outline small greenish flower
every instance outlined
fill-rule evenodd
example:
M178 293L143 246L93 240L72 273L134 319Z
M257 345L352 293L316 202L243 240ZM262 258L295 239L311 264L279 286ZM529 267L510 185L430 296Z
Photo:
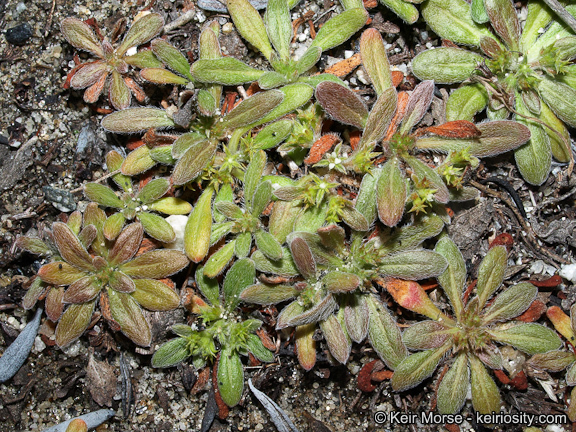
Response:
M115 49L106 37L102 41L86 23L75 18L66 18L61 23L61 31L69 43L79 49L87 51L99 58L99 60L83 63L75 67L68 76L67 83L75 89L87 88L84 94L84 100L88 103L96 102L104 89L109 75L113 76L109 85L109 99L114 108L121 110L130 106L132 89L138 97L145 92L132 79L125 76L129 71L129 66L144 67L156 66L160 64L151 51L147 50L129 55L131 49L143 44L161 32L164 25L164 20L159 14L149 13L136 20L119 46Z
M85 188L85 195L93 201L105 207L120 210L108 217L102 229L107 240L113 240L118 236L127 220L138 220L148 235L164 243L171 243L175 238L175 234L169 223L163 218L149 211L157 211L165 214L174 215L188 214L193 207L187 202L178 198L170 197L163 197L171 187L169 181L163 178L153 179L139 190L135 190L131 178L120 173L111 176L114 182L125 191L120 198L112 189L104 185L96 183L86 183ZM120 168L124 160L119 153L112 151L105 157L109 171L114 172Z
M75 223L71 226L56 221L52 227L52 236L62 261L53 261L41 267L38 273L39 279L59 292L59 300L65 310L59 319L56 329L56 343L61 347L68 345L83 333L91 322L93 312L98 304L113 328L117 328L138 345L149 346L151 339L150 327L140 307L155 311L164 311L176 308L179 304L179 296L172 288L158 280L169 276L181 270L189 263L184 253L172 250L155 250L136 256L143 237L143 227L139 222L128 225L113 242L106 240L102 231L107 216L95 203L90 203L84 214L83 229L79 231L80 224Z
M438 386L437 395L437 407L442 414L455 414L462 408L470 388L472 393L472 403L475 410L481 413L499 412L501 404L498 388L486 369L501 369L503 360L497 344L506 344L532 355L558 349L562 343L554 331L541 325L532 323L518 323L511 321L525 311L536 298L538 289L530 283L520 283L504 289L488 305L488 301L502 285L507 265L508 254L504 246L493 246L480 264L475 296L468 301L464 300L463 292L466 284L466 268L462 255L454 243L446 236L437 243L435 250L446 258L449 267L437 278L452 307L453 316L447 316L432 302L422 287L415 282L392 282L385 285L398 304L410 310L426 316L431 320L416 323L403 332L403 341L409 349L420 351L405 358L396 368L391 383L394 390L401 391L414 387L433 374L444 357L453 358L449 369Z
M200 316L201 324L192 326L175 325L171 328L179 337L163 344L153 356L151 364L155 367L171 367L189 358L197 369L204 367L207 362L213 362L219 354L217 370L217 384L221 397L228 406L234 406L239 402L242 395L244 384L243 366L240 357L251 353L261 361L270 362L274 359L273 353L265 348L261 340L254 332L262 325L261 321L254 319L244 319L237 307L240 300L239 294L248 286L254 283L255 275L254 263L247 257L235 262L225 276L221 292L217 281L204 276L202 266L196 271L196 281L200 290L209 303L198 297L194 298L193 311Z

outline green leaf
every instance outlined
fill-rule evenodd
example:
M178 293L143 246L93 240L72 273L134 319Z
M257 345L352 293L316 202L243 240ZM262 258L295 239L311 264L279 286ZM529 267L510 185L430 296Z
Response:
M548 177L551 166L551 146L549 137L541 125L517 115L516 120L520 123L526 125L530 131L531 137L527 143L515 150L515 160L522 177L529 183L535 185L541 185ZM531 116L529 110L525 107L521 98L516 95L516 110L521 114L527 116Z
M204 268L204 274L208 277L212 278L218 276L226 267L234 255L234 250L236 246L236 240L227 243L211 255L206 262L206 266Z
M554 331L541 325L533 323L524 323L505 329L487 329L493 338L502 343L507 343L524 352L531 355L558 349L562 345L562 341Z
M202 194L198 200L186 224L184 236L184 245L187 256L194 262L198 263L204 259L208 252L210 244L210 238L212 223L211 203L213 192L212 188L208 188Z
M410 95L406 106L402 122L398 132L401 134L409 134L413 128L418 124L427 111L432 101L434 90L434 81L428 80L420 83L416 86Z
M268 230L282 245L285 242L287 235L293 231L294 223L301 210L297 203L293 202L275 201L269 220Z
M147 212L140 212L138 215L138 219L142 224L146 233L151 237L163 243L170 243L174 241L176 237L176 235L172 227L163 217Z
M143 132L151 128L158 129L168 127L174 127L174 123L164 110L153 108L132 108L115 112L106 116L102 121L102 127L109 131L117 133L134 133Z
M93 271L94 267L92 263L92 259L85 248L71 229L66 224L59 222L54 222L52 226L52 231L54 242L55 242L61 257L68 263L80 270Z
M247 256L250 252L252 241L252 232L244 232L240 233L236 236L235 243L236 241L235 248L235 255L239 258L243 258Z
M276 147L288 137L292 130L293 124L293 120L279 120L266 126L254 137L253 148L265 150Z
M218 126L223 129L231 130L243 127L262 118L268 114L284 100L284 94L278 90L271 90L258 93L244 100L234 108L231 112L226 115Z
M70 44L79 49L85 50L92 53L98 57L103 58L105 57L100 41L94 33L89 25L78 19L74 18L65 18L60 25L60 30Z
M446 326L436 321L426 320L428 321L422 321L412 325L405 330L402 335L402 338L407 348L413 350L423 350L439 348L451 337Z
M212 21L209 25L204 28L200 34L199 43L200 59L216 59L222 57L222 55L218 39L218 35L220 34L220 26L217 21Z
M224 347L219 357L217 376L218 389L225 404L231 407L237 405L241 398L244 384L244 380L243 367L239 356L235 350Z
M419 3L422 1L418 0L405 1L401 0L380 0L380 2L389 8L404 21L409 24L415 23L418 19L419 15L418 10L412 3Z
M283 285L273 285L275 286L260 284L255 284L244 289L240 295L241 299L246 302L262 305L277 304L291 299L298 296L299 292L297 289L291 286Z
M295 349L300 365L307 371L311 370L314 366L316 362L316 342L313 337L315 332L316 324L315 323L296 327L295 335Z
M189 213L192 211L192 207L190 203L181 199L172 197L165 197L148 204L149 209L166 214L171 215L184 215Z
M131 98L131 93L122 76L114 69L112 72L112 78L109 89L109 99L114 108L118 110L124 110L130 106Z
M439 275L447 268L447 260L441 255L434 252L422 249L423 250L414 250L402 252L387 256L380 260L379 271L388 276L409 280L418 280Z
M160 33L164 25L164 20L161 15L154 13L150 13L134 21L119 47L116 50L116 54L120 56L124 55L129 48L138 46L152 39L152 38Z
M484 36L493 36L489 30L483 25L479 25L474 22L471 17L470 6L465 0L429 0L423 4L421 11L422 16L435 33L441 37L456 43L478 46L481 38Z
M247 128L252 128L275 120L287 114L288 114L310 101L313 94L313 88L306 84L297 83L284 86L278 90L284 93L284 100L270 112L263 117L247 126Z
M363 8L353 8L345 11L333 17L326 22L324 24L309 47L319 47L324 51L342 44L364 26L368 18L368 12Z
M570 138L569 132L564 124L550 109L545 103L540 103L540 113L537 117L549 127L545 127L544 129L549 138L551 147L552 154L556 160L564 163L569 162L571 149L569 148Z
M145 80L157 84L169 84L180 85L185 86L190 80L182 77L162 68L146 68L140 71L140 76Z
M380 141L386 133L397 108L397 94L395 88L388 88L382 92L373 106L370 112L365 125L361 141L361 143L371 143Z
M367 302L367 296L354 294L346 296L346 304L344 310L344 319L348 336L355 342L360 343L368 336L370 313Z
M488 15L484 6L484 0L472 0L471 5L471 16L474 22L481 24L487 23L490 19Z
M515 285L507 289L496 297L493 302L485 312L482 319L483 323L488 324L500 321L506 321L516 317L525 311L530 306L537 296L538 290L533 284L525 282Z
M544 101L554 112L558 117L560 119L572 127L576 127L576 89L555 80L545 78L540 81L538 88L538 91Z
M371 80L377 95L380 96L383 91L392 87L392 82L389 64L383 40L378 30L372 28L363 32L360 43L360 50L363 65L367 72Z
M172 156L176 159L180 159L186 152L189 148L196 144L206 140L206 135L195 132L189 132L191 133L186 133L178 137L174 142L172 146Z
M475 410L482 414L489 414L493 412L500 413L501 403L498 387L490 376L480 360L474 355L468 355L469 358L471 377L472 403Z
M266 256L270 259L276 261L282 259L282 248L279 242L270 234L264 230L260 229L255 232L254 236L257 248Z
M146 145L142 145L134 150L128 154L122 165L122 173L125 175L131 176L139 174L148 170L156 165L156 161L151 158L149 149Z
M534 368L555 372L561 371L565 369L576 361L576 357L573 352L558 351L550 351L546 353L536 354L529 359L527 363Z
M253 261L248 258L244 258L235 262L233 266L228 271L224 280L223 287L223 291L225 299L225 306L228 311L232 311L240 303L240 293L246 288L254 283L255 275L255 266Z
M147 204L160 198L170 189L170 184L167 179L162 178L158 178L150 181L139 191L137 197L143 204Z
M438 411L442 414L456 414L461 410L465 402L470 383L470 372L468 366L468 360L466 354L459 354L454 362L442 380L438 388L437 395L437 403Z
M319 228L323 226L325 222L328 209L328 204L329 203L325 202L320 205L310 207L302 211L298 216L294 223L293 231L297 231L316 232Z
M227 5L228 11L232 19L237 30L243 38L257 49L269 60L273 52L266 30L265 24L257 10L250 4L248 0L228 0Z
M152 68L158 68L162 67L162 63L155 55L152 50L148 49L144 49L131 56L125 56L123 59L126 63L135 67L139 69Z
M457 318L460 319L464 306L462 298L464 288L466 281L466 266L462 254L454 242L447 236L439 240L434 250L445 258L449 265L444 272L438 276L438 280L444 291L448 297L451 305Z
M527 5L528 13L521 37L521 43L524 48L528 48L532 46L541 35L540 29L545 29L553 18L551 11L543 2L531 2Z
M295 301L285 308L282 311L278 316L276 329L279 330L288 327L294 327L311 323L320 322L326 319L338 308L334 298L330 293L323 298L315 303L311 308L305 309Z
M342 123L354 126L362 130L366 124L369 114L364 101L349 89L338 84L328 81L320 83L316 88L315 95L317 100L329 116Z
M195 279L199 289L206 299L214 306L218 306L220 303L220 290L218 280L209 277L204 274L205 267L198 267L195 273Z
M390 227L396 226L402 218L407 196L407 185L404 176L399 167L397 158L393 158L385 163L382 169L376 184L376 200L379 219L386 225Z
M274 362L274 353L265 347L260 339L257 335L249 334L247 340L246 347L250 353L252 353L255 357L261 361L266 362Z
M289 59L290 53L290 44L292 37L292 24L287 0L269 0L266 10L266 14L264 18L268 37L270 41L282 59Z
M115 194L113 190L106 186L98 183L87 183L84 187L85 193L88 198L93 201L105 207L111 207L119 209L123 209L124 205L123 201Z
M332 356L341 363L345 364L349 358L351 347L351 342L335 315L331 315L325 320L320 322L320 327Z
M391 379L392 388L396 391L404 391L414 387L433 374L443 356L448 350L450 346L448 344L442 347L413 354L407 357L398 364Z
M151 332L150 327L142 312L138 303L134 300L130 294L121 293L111 289L107 289L112 317L120 326L122 332L136 344L145 347L149 346L151 342Z
M361 279L356 275L352 273L345 272L339 271L332 271L326 274L322 280L323 285L331 292L338 293L348 292L353 291L361 285Z
M188 340L184 338L180 337L171 340L163 344L154 354L151 361L153 368L164 368L174 366L180 363L190 356L188 349Z
M364 215L367 221L370 225L375 222L377 214L376 186L382 171L383 170L376 168L378 169L372 169L371 172L364 175L360 187L356 200L355 208Z
M504 275L507 267L507 261L508 255L505 246L496 246L490 249L480 264L478 272L477 288L478 306L478 310L482 309L490 297L501 285L504 279Z
M259 183L253 195L252 210L251 212L254 217L260 217L261 213L266 209L272 198L272 187L270 181L265 181Z
M177 162L172 156L172 145L159 145L154 147L149 150L149 154L151 159L156 162L165 165L173 165Z
M251 257L255 264L257 270L266 273L270 273L285 277L292 277L298 275L299 272L294 263L292 257L288 248L282 247L283 258L281 260L273 261L264 256L264 255L261 251L257 250L253 253Z
M317 63L320 58L323 50L319 47L310 47L300 58L296 63L294 67L298 75L302 75L310 69Z
M450 84L464 81L468 79L479 64L483 62L483 57L473 52L457 48L445 47L432 50L426 50L419 54L414 58L412 63L413 73L421 80L433 80L437 83L444 84ZM434 0L428 0L429 3Z
M180 303L180 299L178 295L174 290L164 283L153 279L134 279L135 290L131 295L141 306L149 310L156 311L165 311L172 310L178 307Z
M508 0L484 0L485 9L488 16L489 16L492 27L495 31L506 44L510 51L515 51L519 50L521 30L517 15L516 10L512 2Z
M366 298L367 305L369 310L369 319L368 336L371 345L379 356L390 369L394 370L402 361L407 355L407 351L402 341L401 333L396 323L384 305L377 299L371 295Z
M151 47L156 56L165 64L174 71L187 78L189 78L185 81L189 81L193 79L190 73L190 65L187 59L181 53L179 50L163 39L159 38L151 41Z
M288 83L289 81L286 76L277 72L272 71L268 71L261 76L258 81L258 84L261 89L272 89Z
M256 81L266 72L251 67L240 61L232 57L226 57L217 59L200 59L193 64L191 71L193 78L198 81L206 83L214 83L224 85L238 85L250 82Z
M182 185L192 180L197 177L211 160L216 152L218 141L214 140L207 140L193 143L180 159L174 168L171 179L174 185Z
M174 250L164 249L150 251L138 256L132 260L119 266L118 269L129 276L138 279L143 278L162 279L177 273L189 264L188 260L182 252Z
M341 215L342 221L346 223L349 227L356 231L368 231L370 225L362 213L361 213L352 207L351 203L347 202L341 210Z
M61 349L74 341L84 333L90 323L94 309L96 301L94 300L86 303L69 305L59 321L55 331L56 343Z
M451 92L446 105L446 121L465 120L473 122L475 114L483 110L486 106L488 102L488 97L484 89L481 84L477 83L475 84L463 86Z

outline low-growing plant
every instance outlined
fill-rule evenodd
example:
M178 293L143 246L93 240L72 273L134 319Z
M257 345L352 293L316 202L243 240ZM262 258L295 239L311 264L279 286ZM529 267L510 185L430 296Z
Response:
M266 256L273 260L281 260L283 255L281 245L264 227L260 219L261 214L272 200L272 186L270 181L260 181L267 161L265 152L261 150L253 156L244 174L243 189L244 202L242 206L235 205L231 200L217 199L214 203L214 214L222 214L222 222L214 224L211 235L210 244L215 243L226 237L226 243L208 259L204 268L204 275L208 277L214 277L220 274L233 257L243 258L249 255L253 241L258 249ZM233 235L234 239L228 239L229 234Z
M138 190L135 190L131 178L120 173L113 175L112 179L124 192L120 198L110 187L97 183L88 183L84 186L86 197L102 206L119 210L108 217L103 227L103 232L107 240L113 240L119 235L127 220L136 220L141 223L145 232L151 237L167 244L175 240L175 232L170 225L164 218L149 211L157 211L165 214L174 215L189 214L193 207L186 201L173 197L164 197L170 188L169 180L162 178L154 179L148 182ZM108 169L111 173L120 169L124 159L119 153L113 151L107 154L106 159Z
M196 296L193 300L192 311L200 316L201 323L190 326L184 325L173 325L172 329L179 337L163 344L153 356L151 364L155 367L168 367L176 365L190 357L194 366L199 370L209 362L214 362L217 357L217 386L223 401L229 406L235 406L240 400L244 386L244 373L240 356L250 353L261 361L270 362L274 359L273 353L266 348L258 336L254 333L262 324L261 320L244 318L238 306L242 290L253 283L255 278L255 265L249 258L242 258L234 263L225 276L221 292L217 280L205 277L202 266L196 271L196 280L197 286L209 303Z
M153 250L136 256L144 235L141 223L133 223L124 228L115 241L106 240L103 232L106 216L96 203L90 203L86 209L83 219L79 213L67 224L56 222L52 225L51 237L58 252L49 263L42 266L38 272L38 278L46 285L34 289L28 304L33 304L43 289L50 289L46 303L47 315L58 324L55 332L57 346L64 347L82 335L91 322L97 304L113 330L119 330L138 345L149 346L151 339L150 327L140 307L155 311L164 311L176 308L179 304L179 297L172 287L172 283L158 280L173 275L188 265L188 260L183 253L172 250ZM20 245L30 250L30 241L21 241Z
M96 102L105 88L110 74L112 78L109 83L109 100L113 107L119 110L124 109L130 106L132 91L141 103L145 100L145 94L141 87L131 78L127 75L130 70L130 66L141 68L156 66L161 64L150 50L146 50L132 54L132 49L147 42L160 33L164 25L164 19L157 13L147 13L135 21L118 47L114 48L108 39L101 36L99 30L95 24L96 34L87 23L75 18L65 18L61 24L61 31L69 43L76 48L87 51L99 58L99 60L81 63L74 68L68 75L66 84L76 89L82 89L87 88L84 93L84 100L88 103Z
M230 57L215 59L201 59L193 64L191 72L194 79L206 83L215 83L223 85L236 85L257 81L260 88L265 89L275 88L292 83L301 82L314 86L320 82L327 80L343 82L332 74L322 74L309 76L305 75L318 61L323 51L341 45L367 23L368 15L361 2L357 2L350 8L346 8L348 2L344 2L345 10L324 23L322 27L305 53L296 61L291 57L290 46L293 35L289 4L288 0L269 0L263 20L255 8L246 0L228 0L227 5L228 11L240 35L262 54L267 59L274 70L266 71L255 69L241 61Z
M526 310L536 297L538 290L534 285L524 282L506 288L489 302L491 298L502 285L507 265L508 254L504 246L493 246L479 265L476 287L476 295L470 298L464 292L466 281L466 268L462 255L454 243L446 236L437 243L435 250L446 258L449 267L437 278L452 308L453 316L448 316L435 305L420 285L415 282L390 281L384 285L399 305L430 318L430 320L416 323L403 332L403 341L409 349L421 351L405 358L395 369L391 382L394 391L402 391L414 387L433 374L443 358L451 358L450 367L437 388L437 407L442 414L456 414L462 407L471 388L473 409L481 413L499 412L501 403L498 387L486 369L502 369L502 358L497 344L506 344L531 355L558 349L562 343L554 331L542 325L531 323L517 323L512 320Z
M378 31L370 29L363 33L360 46L363 62L375 88L378 98L372 109L368 110L363 100L350 90L332 82L320 83L316 89L315 96L328 115L336 120L356 127L363 132L358 148L343 162L343 166L358 170L370 170L370 158L377 143L381 143L386 160L375 181L371 184L377 204L379 218L386 226L395 226L402 219L406 203L410 203L410 211L417 213L424 212L435 203L445 204L452 198L445 181L461 190L452 194L453 199L468 199L476 195L462 192L461 177L463 169L444 166L440 174L415 156L416 151L431 150L447 153L456 152L452 160L458 159L462 165L472 164L477 157L493 156L518 147L529 139L530 133L527 127L516 122L506 121L495 121L475 125L468 121L455 121L411 133L427 111L432 101L435 83L428 81L418 84L411 94L404 92L398 94L392 86L392 81L383 41Z
M464 119L470 121L475 114L486 107L489 118L506 118L511 112L516 114L516 120L530 128L531 139L524 145L515 150L516 163L524 179L532 184L539 185L546 180L550 171L552 156L562 163L573 160L568 131L565 125L576 126L576 66L571 64L576 55L576 37L569 27L555 20L553 13L540 1L529 1L526 24L522 30L514 5L508 0L485 0L479 12L463 0L428 0L422 9L423 18L438 35L453 42L479 48L482 54L470 50L453 47L444 47L423 52L414 58L412 65L414 74L421 79L432 79L439 83L466 83L450 95L447 106L447 120ZM474 20L484 21L477 15L483 15L491 25L494 32ZM576 12L574 4L566 7L572 13Z
M286 249L283 259L273 261L257 250L252 256L258 270L284 277L302 276L304 280L297 279L291 284L272 285L268 283L259 283L246 288L240 295L244 301L263 305L279 303L293 299L291 303L283 308L278 317L277 328L295 327L296 351L301 365L308 370L314 366L316 359L315 341L313 337L316 324L320 326L330 351L339 362L346 363L349 357L352 341L360 343L368 336L372 346L389 367L394 368L406 354L397 326L387 309L374 294L373 282L382 277L392 277L417 280L440 274L446 267L445 259L437 253L417 248L425 239L437 235L443 227L442 222L436 217L424 221L417 227L407 227L392 234L374 237L366 242L360 233L356 233L350 245L346 240L344 229L334 224L320 229L318 233L294 232L288 235L289 253ZM400 237L403 241L401 247L397 241Z

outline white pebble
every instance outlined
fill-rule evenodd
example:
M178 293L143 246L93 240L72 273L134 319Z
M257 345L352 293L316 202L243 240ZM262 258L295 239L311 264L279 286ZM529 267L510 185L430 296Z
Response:
M563 265L560 269L558 273L560 276L570 281L574 284L576 284L576 264L570 264L568 265Z

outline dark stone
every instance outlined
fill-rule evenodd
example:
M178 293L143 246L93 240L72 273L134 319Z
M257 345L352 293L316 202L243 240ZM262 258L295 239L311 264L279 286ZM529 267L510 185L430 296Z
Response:
M23 23L16 26L6 30L6 39L9 44L21 46L25 44L32 36L32 27L27 23Z

